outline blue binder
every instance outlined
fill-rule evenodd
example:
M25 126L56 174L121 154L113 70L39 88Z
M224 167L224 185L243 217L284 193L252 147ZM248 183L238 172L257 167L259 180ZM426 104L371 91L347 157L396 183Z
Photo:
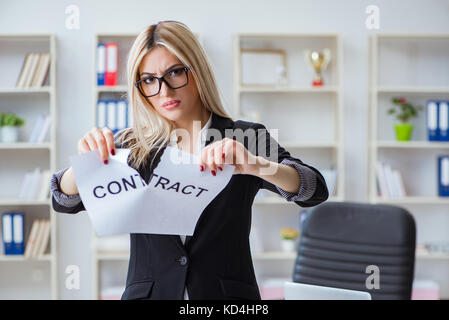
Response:
M438 184L439 196L444 197L448 197L449 195L449 155L442 155L438 157Z
M22 213L14 213L13 216L13 229L12 227L13 235L13 242L14 252L13 254L19 255L23 255L24 253L24 214Z
M442 141L449 141L449 101L439 101L438 108L438 124L439 140Z
M24 251L24 217L23 213L6 212L2 216L2 237L5 255L23 255Z
M13 254L13 244L12 239L13 235L12 230L12 213L3 213L2 216L2 231L3 251L5 255L8 255Z
M97 85L104 85L105 83L106 60L106 48L105 44L101 43L97 45Z
M428 100L426 106L427 124L428 140L431 141L439 141L438 119L439 110L438 105L438 101L434 100Z

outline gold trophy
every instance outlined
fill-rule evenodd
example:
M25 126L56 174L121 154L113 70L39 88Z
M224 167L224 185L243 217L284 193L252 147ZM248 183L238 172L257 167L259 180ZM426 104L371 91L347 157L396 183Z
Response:
M325 48L322 52L306 50L304 51L304 55L306 64L310 64L313 68L315 72L315 76L312 83L313 86L323 86L324 82L323 83L322 71L325 70L331 58L331 53L330 49Z

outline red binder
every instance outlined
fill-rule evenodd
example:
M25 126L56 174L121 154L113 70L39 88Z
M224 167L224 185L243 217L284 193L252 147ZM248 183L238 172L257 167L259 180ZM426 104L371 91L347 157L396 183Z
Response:
M108 86L113 86L117 85L117 76L118 54L118 47L117 43L106 43L106 64L105 81L105 85Z

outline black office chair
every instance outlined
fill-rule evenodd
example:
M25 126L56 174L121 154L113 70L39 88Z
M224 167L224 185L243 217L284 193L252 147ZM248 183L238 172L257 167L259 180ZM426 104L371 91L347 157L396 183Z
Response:
M416 231L414 217L406 210L397 206L344 202L325 202L308 210L302 224L302 232L293 274L293 281L301 283L370 292L372 299L410 299L414 274ZM366 270L369 265L377 266L379 271L379 288L368 289L366 283L369 276L375 274L375 268ZM368 282L371 286L377 284L371 277Z

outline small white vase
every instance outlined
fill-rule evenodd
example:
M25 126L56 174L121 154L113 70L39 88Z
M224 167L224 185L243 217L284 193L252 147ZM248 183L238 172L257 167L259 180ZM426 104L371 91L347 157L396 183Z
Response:
M11 143L16 142L18 141L19 131L19 127L15 126L4 126L0 128L1 134L0 133L1 139L1 141L5 143Z
M281 247L283 252L295 252L296 250L296 240L281 239Z

